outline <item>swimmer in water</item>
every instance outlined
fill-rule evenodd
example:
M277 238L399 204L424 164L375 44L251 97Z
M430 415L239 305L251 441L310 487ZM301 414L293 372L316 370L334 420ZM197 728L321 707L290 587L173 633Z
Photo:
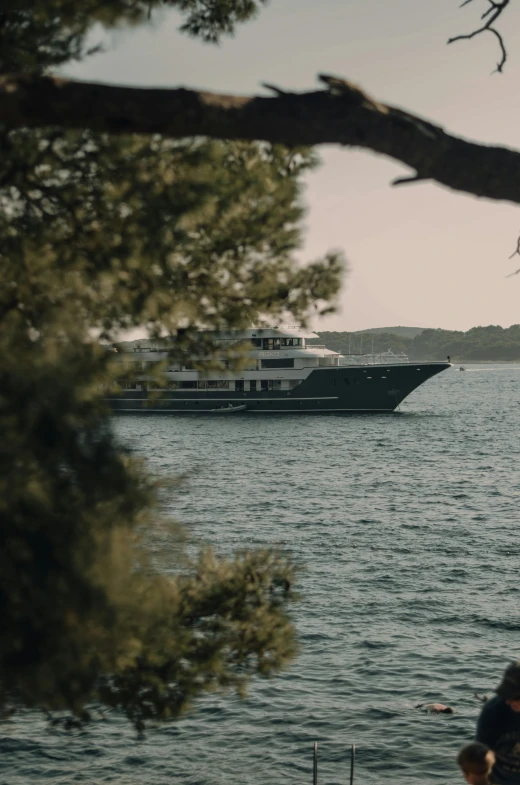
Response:
M419 708L431 713L444 713L453 714L454 710L453 708L440 703L427 703L423 704L418 704L413 708Z

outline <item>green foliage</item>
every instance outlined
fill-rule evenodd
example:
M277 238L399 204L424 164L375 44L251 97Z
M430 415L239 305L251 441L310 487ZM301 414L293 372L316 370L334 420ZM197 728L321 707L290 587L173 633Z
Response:
M77 60L97 50L86 48L86 38L96 25L111 28L123 25L134 25L151 21L163 10L170 8L178 10L183 17L182 31L208 42L217 43L223 35L232 35L237 25L251 19L267 0L80 0L4 0L0 0L0 71L36 71L63 64L71 60Z
M73 313L77 330L82 320L84 331L96 327L105 338L112 338L120 328L147 325L154 334L175 332L178 327L244 327L261 316L274 318L290 313L303 320L312 308L334 295L341 267L338 257L331 254L323 263L295 270L293 253L300 243L300 223L303 212L299 199L300 176L317 162L308 151L236 142L195 141L173 142L158 138L94 136L88 132L43 134L23 131L4 136L5 155L0 164L0 182L9 183L0 193L5 209L0 228L9 248L9 281L16 281L29 328L42 329L51 311L64 308ZM20 253L31 271L29 292L27 275L18 283ZM16 307L14 289L10 291L12 306Z
M513 325L507 329L499 326L475 327L466 332L437 329L425 329L412 338L390 333L374 333L320 332L320 339L330 348L345 354L352 353L371 352L373 347L375 353L391 350L395 352L404 352L413 360L443 360L449 355L453 361L520 361L520 325Z
M261 5L266 3L266 0L208 0L174 0L170 5L178 6L179 10L183 12L189 12L188 18L181 28L181 30L210 42L216 43L222 34L232 34L237 24L247 21L255 15Z
M293 577L291 565L275 555L261 552L236 557L232 563L206 552L192 571L180 569L174 579L152 570L140 539L160 523L154 506L158 490L137 462L114 444L97 401L97 390L91 389L93 373L97 382L102 354L95 346L79 355L76 347L41 350L40 346L16 356L1 351L3 388L1 402L2 443L0 489L0 609L2 625L0 640L0 699L3 707L22 703L50 710L68 708L80 716L92 700L123 709L138 727L148 718L165 719L178 715L202 690L243 686L254 671L267 676L277 671L294 653L294 635L285 610Z
M146 542L164 527L159 511L160 488L114 439L102 398L121 372L97 339L114 339L126 328L144 326L151 338L173 334L179 352L189 350L205 356L210 348L198 337L197 328L224 329L248 326L251 321L304 321L314 309L327 311L337 292L342 264L336 254L303 268L293 256L301 243L301 176L317 162L309 151L255 144L100 135L53 130L0 130L0 427L4 436L0 450L0 707L23 705L82 713L92 700L120 708L139 727L145 719L175 717L204 690L234 687L242 691L249 676L274 674L294 653L294 632L287 616L293 567L286 560L269 553L244 554L226 562L207 552L188 570L179 559L168 576L148 561ZM212 40L251 16L259 4L245 0L130 1L21 0L15 7L0 5L0 47L3 70L42 70L85 54L85 40L93 24L141 23L152 11L170 5L185 13L185 30ZM173 551L179 551L180 531L169 529Z
M162 606L159 612L147 608L146 621L137 627L133 650L129 656L119 646L120 635L113 642L123 657L110 677L100 680L97 696L106 705L123 709L138 728L148 719L166 719L177 716L202 692L234 687L243 695L247 680L255 673L268 676L280 670L295 654L294 633L286 614L285 606L290 596L292 570L285 560L270 552L260 551L238 555L231 561L216 558L208 549L202 554L191 575L181 577L176 581L162 582ZM146 630L146 639L142 635L143 625ZM137 666L134 658L138 646Z

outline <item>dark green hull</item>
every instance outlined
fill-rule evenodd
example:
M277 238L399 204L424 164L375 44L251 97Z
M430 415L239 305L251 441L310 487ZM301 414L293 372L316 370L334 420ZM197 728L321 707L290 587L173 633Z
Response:
M209 413L229 405L245 407L236 413L277 413L392 412L405 397L431 377L451 366L446 362L413 363L389 365L349 366L315 369L301 384L289 391L238 392L223 390L167 390L154 392L130 390L107 400L114 412L179 414L188 413Z

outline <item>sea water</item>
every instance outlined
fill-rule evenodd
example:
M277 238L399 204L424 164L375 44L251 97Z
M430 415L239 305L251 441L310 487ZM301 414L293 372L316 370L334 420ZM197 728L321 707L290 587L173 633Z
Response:
M334 785L348 782L351 744L356 744L355 783L385 783L462 782L454 761L459 746L472 739L481 704L473 693L491 693L509 659L520 657L519 534L520 470L520 365L468 365L465 374L453 368L422 385L393 415L257 415L197 416L139 415L114 419L114 427L121 441L147 462L151 471L164 477L191 470L187 483L170 491L163 501L167 512L185 523L194 542L209 543L222 555L244 548L278 547L302 567L297 587L302 599L291 609L299 640L299 655L283 674L269 681L254 680L244 701L232 696L208 695L182 720L152 729L140 741L130 725L115 713L82 729L69 731L49 726L39 714L26 711L0 723L0 784L17 785L30 782L153 785L180 782L192 785L311 785L313 744L318 741L319 783ZM422 713L414 704L439 700L455 708L454 715ZM163 569L168 570L175 560L162 540L154 546Z

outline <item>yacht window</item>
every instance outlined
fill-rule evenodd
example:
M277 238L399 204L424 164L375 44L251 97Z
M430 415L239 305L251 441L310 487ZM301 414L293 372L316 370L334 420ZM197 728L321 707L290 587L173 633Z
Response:
M261 391L267 391L269 388L268 384L268 380L261 380Z
M235 381L235 391L244 391L244 381L242 380L239 380Z
M281 380L268 380L268 389L271 390L281 390Z
M271 350L275 349L276 350L280 349L281 342L281 338L263 338L263 349Z
M206 381L198 381L197 385L198 389L207 389L208 385L208 382Z
M210 389L229 389L229 381L225 380L209 380L207 384L209 390Z
M250 391L256 392L257 387L256 380L251 380L250 383Z
M280 359L272 359L262 360L261 365L262 368L294 368L294 358L282 358Z
M196 389L197 387L197 381L184 381L180 382L181 389Z
M250 341L251 344L256 347L261 347L262 345L262 339L258 338L251 338Z

